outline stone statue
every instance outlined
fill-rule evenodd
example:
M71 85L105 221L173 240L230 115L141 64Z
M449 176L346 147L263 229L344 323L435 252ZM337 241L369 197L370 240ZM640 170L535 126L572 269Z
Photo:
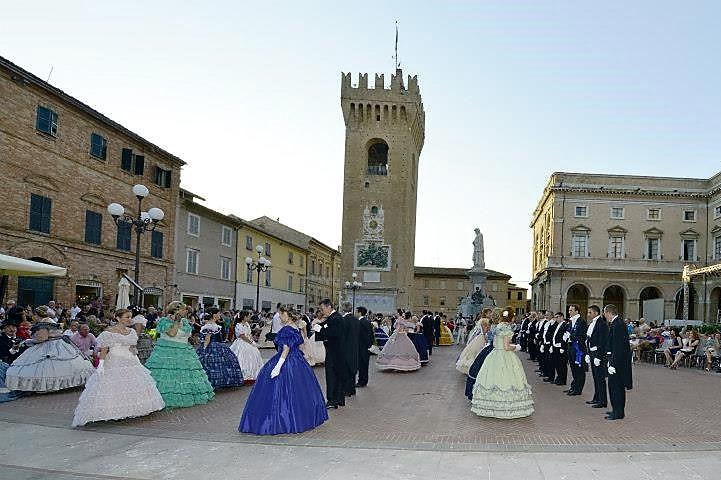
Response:
M475 228L476 237L473 242L474 247L473 260L473 266L472 270L476 271L485 270L484 251L483 236L479 228Z

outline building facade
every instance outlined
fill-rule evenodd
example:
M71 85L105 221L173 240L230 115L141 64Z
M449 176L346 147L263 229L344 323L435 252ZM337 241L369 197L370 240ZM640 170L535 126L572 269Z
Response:
M721 262L721 174L708 179L697 179L564 173L554 173L550 178L533 215L532 298L533 308L565 311L568 304L579 304L583 310L588 304L616 304L627 317L659 321L682 318L683 296L681 274L684 264L703 266ZM696 278L690 289L690 319L715 321L718 317L721 282L716 278Z
M341 279L350 279L354 271L364 285L359 301L374 311L393 311L397 306L410 305L413 287L414 271L418 165L425 134L425 115L417 77L408 76L407 87L404 83L402 70L398 69L391 77L390 88L385 88L384 75L376 74L373 89L368 86L368 74L360 74L357 87L351 84L351 73L342 74L341 91L341 104L345 126L345 161L344 165Z
M260 310L273 311L278 303L303 311L306 303L305 289L306 283L306 247L265 228L266 222L242 221L238 231L237 254L238 261L237 265L236 304L238 309L256 309L256 299ZM271 268L259 274L247 266L245 262L246 257L250 257L255 262L262 256L271 261ZM259 246L263 249L260 254L255 248Z
M106 305L115 304L120 275L134 273L134 233L128 228L118 228L106 208L112 202L123 204L127 213L138 215L138 201L131 191L134 184L142 184L148 187L150 195L143 200L143 208L158 207L166 214L154 232L143 233L140 246L141 258L140 284L144 289L144 304L161 305L171 298L174 273L174 225L178 198L180 171L183 161L108 118L85 104L0 56L0 167L5 188L3 214L0 218L0 251L7 254L67 268L67 277L57 279L38 277L9 277L8 298L17 298L20 304L39 305L52 299L67 304L101 301Z
M448 316L455 316L458 311L462 299L466 297L472 290L473 286L467 275L468 269L458 268L426 267L416 266L414 270L414 287L412 298L411 311L418 312L425 310L430 310L436 312L444 313ZM499 308L509 305L508 297L509 289L526 290L509 283L511 276L497 271L486 269L487 275L485 288L487 293L494 301Z
M508 283L507 290L507 300L506 305L510 306L514 309L517 316L522 315L528 312L528 304L527 295L528 289L516 285L512 283Z
M196 309L216 306L223 310L228 310L235 307L237 259L237 234L241 224L239 219L219 213L196 202L195 199L205 200L181 188L177 209L175 235L176 282L179 299Z

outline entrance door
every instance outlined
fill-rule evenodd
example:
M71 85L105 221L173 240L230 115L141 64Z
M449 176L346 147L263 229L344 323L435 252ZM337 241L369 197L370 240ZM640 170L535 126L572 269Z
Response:
M53 298L54 284L54 279L51 277L26 277L20 276L18 279L18 304L21 306L33 305L34 307L47 304Z

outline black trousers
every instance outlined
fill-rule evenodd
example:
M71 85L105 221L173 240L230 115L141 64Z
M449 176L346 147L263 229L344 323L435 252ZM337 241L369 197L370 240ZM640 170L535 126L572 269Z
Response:
M577 365L575 361L575 355L569 355L569 360L571 371L572 377L571 390L577 393L582 393L585 383L585 377L586 375L584 365ZM573 347L569 350L573 351Z
M605 372L606 372L605 362L602 361L600 366L596 366L592 364L591 369L594 385L594 395L592 400L601 404L606 405L608 403Z
M532 339L530 339L527 344L527 348L529 355L529 360L534 361L536 360L537 355L536 350L536 346Z
M354 368L350 365L346 364L346 368L345 373L343 379L343 389L345 396L350 396L356 393L355 385L355 381L357 372L357 368Z
M345 396L344 392L345 380L345 367L342 361L338 361L326 358L325 368L326 380L326 389L327 401L329 404L342 406L345 405Z
M568 359L567 354L565 348L562 354L557 347L554 347L553 358L555 377L557 383L564 385L567 383L568 369Z
M368 372L369 366L370 352L366 349L362 348L359 350L358 361L358 385L364 386L368 384Z
M619 374L617 373L608 376L608 387L610 400L612 408L613 414L621 417L625 416L625 409L626 393L625 388Z
M553 353L549 351L550 345L544 345L543 361L543 367L544 375L553 381L555 378L555 370L553 362L552 354Z
M434 344L434 337L432 336L425 336L426 340L428 344L429 355L432 355L432 352Z
M435 345L438 346L440 345L440 333L437 333L435 337Z

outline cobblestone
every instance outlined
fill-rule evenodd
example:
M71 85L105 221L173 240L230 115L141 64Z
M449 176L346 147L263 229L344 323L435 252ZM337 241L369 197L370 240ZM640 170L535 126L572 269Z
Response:
M657 366L642 364L635 367L634 377L635 387L629 394L625 421L610 422L603 419L603 411L589 408L584 402L593 395L587 381L585 395L572 397L562 394L563 387L545 384L532 372L534 366L521 354L535 396L536 412L532 417L509 421L481 418L471 413L463 393L464 377L453 368L459 347L451 346L435 349L431 364L416 372L406 373L372 372L369 386L358 391L345 408L331 411L331 419L319 428L302 434L261 437L236 433L237 424L250 388L219 392L211 404L191 408L160 412L143 418L95 424L83 430L140 436L223 442L324 447L340 446L361 448L445 451L534 451L539 452L721 450L721 376L691 369L672 371ZM68 428L80 391L76 390L30 397L0 405L0 421ZM324 386L323 367L314 369L320 382Z

